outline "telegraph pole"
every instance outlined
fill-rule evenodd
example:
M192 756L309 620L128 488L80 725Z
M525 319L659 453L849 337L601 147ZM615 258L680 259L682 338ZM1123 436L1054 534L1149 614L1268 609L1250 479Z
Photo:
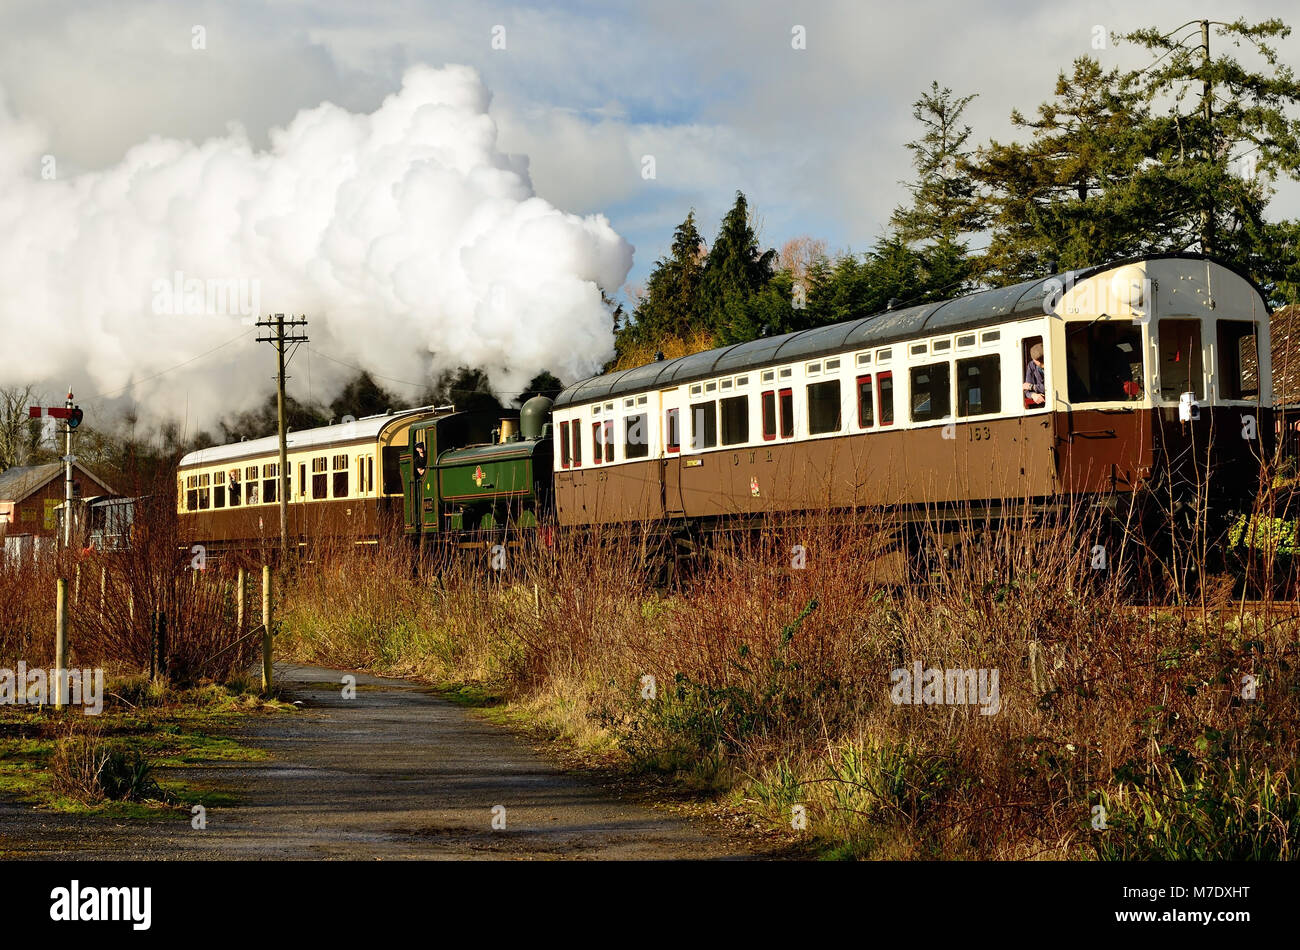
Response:
M280 521L281 571L288 564L288 495L291 482L287 464L286 367L293 354L288 351L288 345L308 342L308 337L304 334L292 333L292 328L307 326L307 320L303 317L286 319L284 314L280 313L257 322L256 326L274 329L274 335L258 336L257 341L273 343L277 352L278 367L277 376L277 404L279 451L279 465L278 494Z

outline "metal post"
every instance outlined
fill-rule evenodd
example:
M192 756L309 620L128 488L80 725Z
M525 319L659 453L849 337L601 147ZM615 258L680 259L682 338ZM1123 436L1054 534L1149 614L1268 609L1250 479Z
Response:
M237 591L236 596L237 622L236 639L244 634L245 622L246 570L241 566L237 573Z
M262 656L263 663L262 676L262 689L264 693L269 693L272 687L272 647L271 643L272 617L272 589L271 568L269 564L263 566L263 584L262 601L263 623Z
M54 707L56 711L63 710L66 700L66 677L65 668L67 657L68 611L68 587L66 579L60 577L57 581L55 661L54 680Z

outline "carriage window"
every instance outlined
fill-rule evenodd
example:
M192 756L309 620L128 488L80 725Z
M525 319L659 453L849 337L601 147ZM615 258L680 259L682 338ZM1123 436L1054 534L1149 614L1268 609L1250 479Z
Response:
M260 504L260 484L258 480L259 469L256 465L246 467L245 472L246 496L246 503L250 505Z
M1000 357L993 355L957 361L958 415L965 417L1000 412Z
M316 499L323 499L327 497L328 483L328 470L327 465L328 459L324 457L317 457L312 459L312 497Z
M229 471L228 494L228 502L232 508L241 504L241 491L240 470L236 468Z
M198 476L187 476L186 485L186 510L193 511L198 510Z
M665 415L666 427L666 450L671 453L679 452L681 443L680 422L680 409L674 408L666 411Z
M226 505L226 499L225 472L221 471L213 474L213 508L224 508Z
M776 420L776 392L770 390L762 393L761 398L762 434L764 441L770 441L776 438L777 427Z
M880 422L881 426L893 425L894 417L894 409L892 372L887 372L877 374L877 400L879 404Z
M727 445L741 444L748 441L748 396L738 396L721 400L722 434L722 444Z
M402 494L404 490L401 473L401 457L404 450L401 445L383 447L381 459L382 490L385 495L395 495Z
M792 438L794 433L793 416L793 402L792 389L781 389L778 394L778 404L780 412L780 438L785 439Z
M1201 320L1164 319L1159 321L1160 383L1162 399L1177 401L1183 392L1194 391L1198 399L1204 398L1201 335Z
M1066 345L1067 388L1071 402L1127 402L1140 398L1143 391L1142 337L1140 328L1129 322L1091 321L1072 321L1067 324Z
M1259 396L1258 354L1254 323L1247 321L1219 320L1217 324L1218 373L1221 398L1226 399L1255 399Z
M625 418L625 450L624 455L625 459L649 457L648 435L648 414L642 413Z
M703 403L692 404L692 440L691 447L698 450L717 446L717 415L714 401Z
M871 428L874 424L874 414L872 380L871 375L859 376L857 380L858 424L860 428Z
M262 465L262 498L264 503L272 503L278 500L277 479L279 467L278 463Z
M572 424L571 435L572 461L573 467L581 467L583 459L581 432L581 422L575 419Z
M610 419L603 422L604 428L603 438L604 452L604 461L611 464L615 459L615 451L614 420Z
M944 362L915 367L910 370L911 392L911 419L915 422L929 421L947 418L951 413L950 384L950 363Z
M559 445L560 449L560 458L562 468L570 468L570 421L562 421L560 425Z
M808 425L810 434L820 434L839 431L841 427L841 401L839 380L812 384L807 387L808 407Z
M198 502L198 506L200 510L205 510L209 508L210 504L210 491L209 486L210 476L206 474L199 475Z
M333 498L345 498L349 495L348 455L334 455L333 460Z

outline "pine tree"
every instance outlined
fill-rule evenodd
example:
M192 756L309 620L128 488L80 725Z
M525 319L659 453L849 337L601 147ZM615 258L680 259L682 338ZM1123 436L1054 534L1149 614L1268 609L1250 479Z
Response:
M933 81L930 89L913 103L913 115L924 131L921 137L907 144L917 175L916 181L905 185L912 194L912 205L896 207L890 220L894 228L907 243L946 241L955 247L961 235L981 229L983 220L975 185L969 173L970 151L965 146L973 130L961 121L963 112L976 95L954 98L952 90Z
M734 205L723 218L718 235L706 259L700 283L700 314L705 327L725 337L733 337L743 332L743 325L731 326L738 313L737 305L763 289L772 278L772 264L776 257L775 249L761 250L750 219L747 201L743 193L738 191Z
M997 284L1014 282L1066 267L1080 266L1138 253L1149 240L1157 207L1138 187L1144 156L1144 113L1135 95L1126 91L1118 70L1104 72L1097 61L1085 56L1075 60L1071 74L1059 73L1053 100L1039 106L1037 120L1028 120L1017 110L1010 115L1014 125L1032 133L1028 144L991 142L980 150L971 167L975 178L984 188L983 200L991 225L990 245L979 268L987 280Z
M1251 25L1241 18L1234 22L1193 21L1165 34L1153 28L1122 35L1121 39L1145 48L1156 58L1147 68L1128 74L1124 85L1149 108L1148 155L1155 160L1144 170L1142 186L1161 201L1163 212L1161 243L1167 248L1193 248L1244 267L1266 286L1295 282L1300 275L1291 235L1294 225L1268 223L1264 215L1278 177L1300 180L1300 121L1290 117L1300 102L1300 85L1289 67L1280 64L1274 42L1289 37L1291 29L1277 18ZM1235 59L1235 54L1213 55L1225 40L1237 48L1248 42L1263 59L1264 69L1252 70Z
M684 337L700 322L699 294L703 270L703 243L695 223L695 212L691 210L684 221L676 228L669 255L656 261L647 282L645 291L634 310L633 319L617 329L616 346L620 352L633 345L653 345L669 336Z

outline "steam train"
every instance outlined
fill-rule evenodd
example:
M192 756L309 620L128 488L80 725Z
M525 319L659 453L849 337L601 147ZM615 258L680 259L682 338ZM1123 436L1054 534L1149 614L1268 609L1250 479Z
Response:
M187 538L221 548L279 541L279 494L289 498L290 534L300 545L323 533L374 541L390 518L415 540L458 540L516 526L579 526L655 522L670 528L777 513L885 507L906 512L967 503L994 512L1009 502L1049 508L1078 501L1121 507L1154 490L1175 499L1209 483L1209 506L1221 517L1250 506L1273 435L1268 304L1249 277L1202 255L1175 254L1134 259L702 352L590 378L499 418L438 406L396 412L289 434L287 472L280 472L275 438L204 449L183 457L178 470L177 506Z

